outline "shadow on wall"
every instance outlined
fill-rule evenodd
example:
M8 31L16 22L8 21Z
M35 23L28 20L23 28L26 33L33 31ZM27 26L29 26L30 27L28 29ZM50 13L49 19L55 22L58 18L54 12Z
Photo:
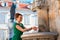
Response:
M44 25L39 25L39 32L46 32L47 31Z

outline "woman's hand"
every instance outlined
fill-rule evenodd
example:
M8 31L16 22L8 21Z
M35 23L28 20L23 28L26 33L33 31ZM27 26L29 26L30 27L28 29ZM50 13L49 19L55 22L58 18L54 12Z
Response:
M32 27L32 29L36 31L38 28L36 27Z
M35 27L27 28L26 31L28 31L32 30L32 29L36 31L38 28L34 26Z

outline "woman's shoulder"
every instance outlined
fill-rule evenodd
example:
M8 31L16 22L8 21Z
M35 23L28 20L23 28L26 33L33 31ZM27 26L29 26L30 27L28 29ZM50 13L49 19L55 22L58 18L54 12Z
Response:
M23 25L23 23L19 23L22 25Z
M19 23L22 24L24 23Z
M13 24L16 25L20 25L18 23L14 22Z

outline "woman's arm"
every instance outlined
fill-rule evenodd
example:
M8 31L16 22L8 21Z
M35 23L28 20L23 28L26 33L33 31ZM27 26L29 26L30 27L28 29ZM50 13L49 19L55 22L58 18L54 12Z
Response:
M21 31L23 32L31 30L33 28L27 28L29 29L26 28L24 29L18 25L16 25L16 28Z

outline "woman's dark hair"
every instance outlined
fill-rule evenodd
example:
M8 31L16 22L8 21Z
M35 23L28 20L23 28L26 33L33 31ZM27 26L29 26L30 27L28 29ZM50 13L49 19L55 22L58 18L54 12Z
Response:
M22 14L18 13L15 14L15 19L19 17L20 16L22 16Z

